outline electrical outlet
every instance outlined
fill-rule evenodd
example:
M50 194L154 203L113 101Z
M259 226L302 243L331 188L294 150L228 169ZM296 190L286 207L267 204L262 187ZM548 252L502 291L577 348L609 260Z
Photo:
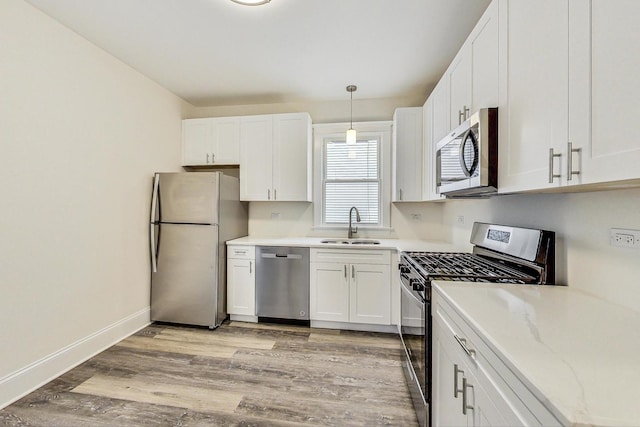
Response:
M417 221L423 220L422 219L422 215L419 213L412 213L411 216L412 220Z
M612 246L623 247L640 248L640 230L623 229L611 228L610 231L610 245Z
M460 225L463 225L465 223L465 219L464 216L460 215L456 217L456 223Z
M280 212L272 212L271 215L271 219L274 220L279 220L281 215Z

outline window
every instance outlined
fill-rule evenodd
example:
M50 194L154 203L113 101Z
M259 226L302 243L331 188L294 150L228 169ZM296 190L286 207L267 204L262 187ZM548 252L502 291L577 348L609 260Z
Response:
M346 145L345 138L346 127L339 125L314 125L315 157L315 223L316 227L342 228L348 226L350 209L354 206L358 209L361 219L359 227L381 228L388 227L389 195L389 172L388 174L390 124L386 122L360 124L360 129L354 125L358 133L357 145ZM338 127L345 127L339 132L334 131Z

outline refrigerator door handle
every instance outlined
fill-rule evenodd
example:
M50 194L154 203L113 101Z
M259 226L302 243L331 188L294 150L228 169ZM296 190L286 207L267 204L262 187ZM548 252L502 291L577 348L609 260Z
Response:
M156 219L156 212L158 200L159 185L159 181L160 177L158 173L154 175L154 180L152 192L152 196L150 216L150 223L154 223Z
M155 231L156 209L157 209L159 186L159 174L155 174L152 192L152 196L150 218L150 247L152 267L152 272L155 273L157 272L157 253Z
M155 239L155 224L151 223L150 226L150 249L152 269L152 272L155 273L157 272L157 251Z

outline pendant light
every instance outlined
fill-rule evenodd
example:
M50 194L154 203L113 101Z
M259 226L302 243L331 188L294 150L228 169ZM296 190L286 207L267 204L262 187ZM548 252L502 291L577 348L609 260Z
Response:
M353 92L357 91L357 86L353 85L347 85L346 90L350 93L351 99L350 106L351 104L351 112L350 127L346 133L346 145L355 145L357 141L357 136L356 131L353 127Z

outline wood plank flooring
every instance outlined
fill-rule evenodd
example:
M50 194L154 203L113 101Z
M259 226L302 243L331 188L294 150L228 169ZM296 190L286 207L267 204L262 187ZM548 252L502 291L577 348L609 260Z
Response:
M215 330L154 324L112 347L13 404L0 411L0 425L17 426L288 426L306 425L327 426L416 426L417 422L401 368L402 347L397 335L316 329L297 326L227 322Z

